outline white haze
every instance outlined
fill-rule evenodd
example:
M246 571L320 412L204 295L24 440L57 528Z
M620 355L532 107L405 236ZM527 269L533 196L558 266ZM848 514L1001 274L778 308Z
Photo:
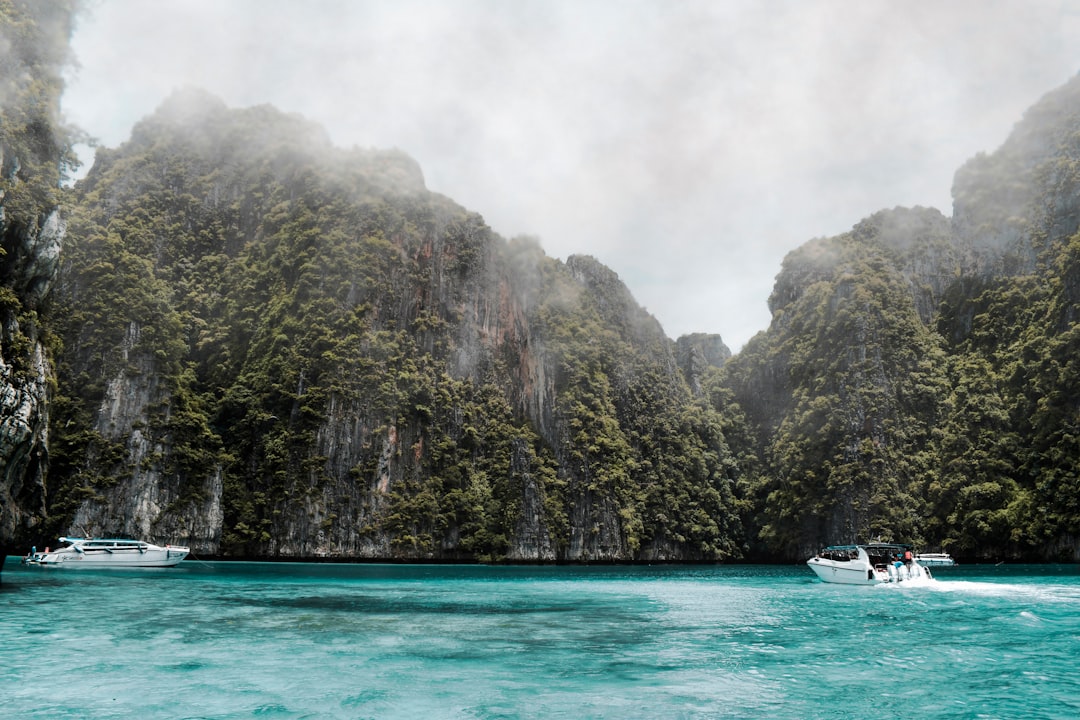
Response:
M872 212L897 205L931 205L950 215L953 172L977 151L994 151L1029 106L1080 70L1080 5L1058 0L858 0L652 0L96 0L80 20L72 42L79 68L72 72L63 103L66 118L110 148L125 142L135 121L151 113L176 87L203 86L235 108L267 103L321 123L337 145L402 149L420 162L429 187L480 213L499 235L536 235L549 255L591 254L614 270L672 337L691 332L718 332L735 351L770 322L766 302L784 255L810 238L841 233Z

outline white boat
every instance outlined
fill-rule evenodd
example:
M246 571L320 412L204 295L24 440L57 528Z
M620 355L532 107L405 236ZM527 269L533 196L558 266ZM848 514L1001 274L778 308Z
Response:
M925 567L951 567L957 564L953 558L947 553L920 553L915 555L915 561Z
M45 553L33 551L23 560L28 564L44 566L94 568L173 567L186 558L190 551L188 547L170 545L160 546L142 541L127 539L61 537L60 542L65 544L54 550L46 549Z
M913 561L912 549L910 545L887 543L871 543L867 544L828 546L807 561L807 565L825 582L858 585L871 585L932 579L929 570Z

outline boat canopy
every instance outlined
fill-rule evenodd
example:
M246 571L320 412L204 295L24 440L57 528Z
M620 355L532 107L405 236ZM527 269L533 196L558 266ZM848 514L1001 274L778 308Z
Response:
M913 546L909 544L876 542L864 544L832 545L824 548L819 552L818 556L837 562L845 562L858 559L860 549L864 551L874 565L884 565L892 562L895 558L913 550Z
M833 545L823 548L824 551L851 551L856 550L861 547L869 551L878 550L891 550L895 552L913 551L913 545L902 543L892 543L874 542L874 543L839 545Z

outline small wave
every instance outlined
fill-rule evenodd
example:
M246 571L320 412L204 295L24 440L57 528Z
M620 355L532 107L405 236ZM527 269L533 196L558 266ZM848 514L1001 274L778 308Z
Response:
M1033 624L1039 624L1044 621L1034 613L1026 610L1020 612L1019 615L1020 618Z

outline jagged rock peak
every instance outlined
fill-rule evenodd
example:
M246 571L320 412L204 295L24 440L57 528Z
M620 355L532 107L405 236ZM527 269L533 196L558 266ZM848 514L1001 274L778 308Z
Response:
M598 289L613 289L619 292L625 292L626 288L616 272L606 266L593 256L576 254L568 257L566 261L566 266L576 280L584 285Z
M570 255L566 261L566 266L573 278L592 294L597 307L604 318L615 327L620 327L631 337L639 341L667 338L658 320L639 305L617 273L592 256L586 255Z
M856 239L875 242L883 248L902 255L929 245L951 241L951 228L949 219L937 209L918 206L911 208L898 206L890 210L883 210L875 213L854 226L853 234Z
M155 112L135 125L129 142L137 146L153 146L160 143L175 144L184 157L194 158L203 163L226 166L247 164L254 158L279 158L282 166L295 167L297 160L306 160L321 166L336 164L348 168L353 175L363 175L372 183L401 194L423 193L427 190L422 170L416 161L401 150L367 149L354 147L348 150L335 147L323 126L295 113L287 113L267 104L238 109L228 107L224 101L203 89L188 87L176 91L162 102ZM116 153L98 151L98 161L105 167Z
M812 284L834 278L840 273L852 270L875 257L903 277L907 283L921 319L928 324L932 321L937 303L957 276L975 265L970 244L955 235L950 219L933 207L899 207L880 211L858 222L850 232L830 238L816 238L786 255L768 304L774 316L802 296Z
M1069 142L1080 126L1080 74L1074 76L1062 86L1047 93L1025 112L1022 118L1015 126L1007 139L995 154L1011 156L1031 167L1052 156L1058 154L1063 144Z
M844 256L843 248L836 238L819 237L810 240L787 254L783 260L768 301L769 312L774 316L800 297L805 289L814 283L831 277Z
M731 358L732 353L719 334L693 333L681 336L676 340L675 347L676 361L694 395L700 395L702 388L701 382L708 367L720 368Z
M683 357L688 357L692 354L699 358L706 366L720 368L731 358L732 353L719 334L701 333L693 333L681 336L676 340L677 354L681 366Z
M243 109L231 109L218 97L200 88L186 87L175 91L149 116L138 122L133 128L131 142L137 145L152 143L163 135L185 142L185 150L217 157L236 146L235 141L242 140L241 146L250 154L270 149L276 144L298 145L312 153L326 153L332 148L328 135L322 127L295 114L284 113L269 105L261 105Z

